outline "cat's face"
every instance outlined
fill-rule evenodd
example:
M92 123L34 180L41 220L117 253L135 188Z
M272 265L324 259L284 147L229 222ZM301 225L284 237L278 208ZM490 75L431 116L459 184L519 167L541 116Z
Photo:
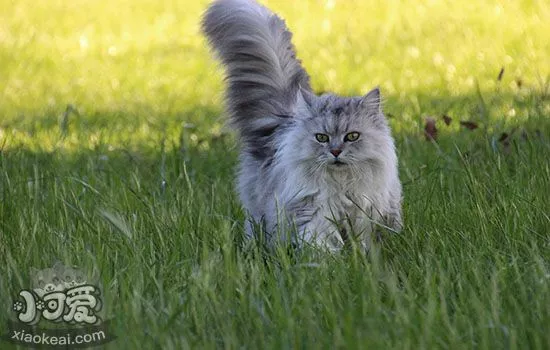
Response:
M358 171L365 166L373 166L380 162L384 162L388 147L393 147L389 129L383 115L380 110L379 93L377 89L363 97L344 98L332 95L325 95L318 97L311 95L298 101L301 105L297 110L297 121L291 136L287 141L295 152L293 157L301 162L308 163L312 168L325 169L339 172L344 171L353 172Z
M52 268L46 268L46 269L34 271L34 275L32 280L33 288L39 295L42 295L56 291L63 291L63 285L60 274L56 269Z
M86 278L84 272L79 269L70 267L65 267L62 278L65 288L68 289L81 285L85 284L86 282Z

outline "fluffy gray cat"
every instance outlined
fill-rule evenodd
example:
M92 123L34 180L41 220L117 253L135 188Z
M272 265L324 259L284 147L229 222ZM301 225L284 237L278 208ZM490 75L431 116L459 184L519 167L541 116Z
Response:
M242 145L238 178L238 191L242 202L250 217L247 227L247 236L252 237L260 231L272 242L279 239L290 239L299 245L310 243L336 252L349 241L360 242L367 250L372 234L379 225L398 231L401 227L401 186L398 176L396 151L388 124L381 110L380 93L378 87L361 97L340 97L333 94L315 95L310 88L309 77L298 60L291 39L292 35L281 18L253 0L219 0L213 2L204 15L202 29L227 71L227 87L226 101L231 125L238 131Z

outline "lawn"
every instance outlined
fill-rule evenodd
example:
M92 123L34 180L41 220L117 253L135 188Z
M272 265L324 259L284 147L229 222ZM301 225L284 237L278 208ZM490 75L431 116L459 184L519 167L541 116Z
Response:
M105 317L118 338L106 347L115 349L244 348L417 348L550 349L550 5L546 0L488 1L391 0L371 2L355 0L264 1L286 19L315 90L356 96L379 84L396 141L403 185L405 229L399 234L389 234L365 256L353 251L332 255L311 249L266 251L258 244L243 241L244 213L234 192L234 174L239 145L223 121L223 71L211 56L197 25L208 1L84 0L0 1L0 265L0 333L6 333L6 322L15 315L11 307L20 290L30 287L31 268L48 268L56 261L100 272ZM439 130L430 141L424 132L427 121Z

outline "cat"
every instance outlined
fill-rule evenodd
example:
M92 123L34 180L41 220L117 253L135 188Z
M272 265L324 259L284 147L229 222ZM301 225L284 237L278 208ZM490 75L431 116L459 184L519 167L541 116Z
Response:
M63 283L66 291L67 290L87 283L86 276L83 271L75 267L64 267L62 278Z
M61 262L55 262L53 267L40 270L31 267L32 287L35 293L40 297L42 297L46 294L59 291L65 291L70 289L87 283L86 276L83 271L75 267L64 266Z
M227 84L226 101L230 125L236 129L242 145L240 155L237 187L240 199L248 214L246 233L249 238L264 234L270 243L289 240L299 246L310 244L335 252L341 250L349 242L358 242L366 249L380 226L399 232L403 224L401 211L402 191L398 173L398 162L391 131L382 111L380 89L376 88L361 97L341 97L331 93L316 95L310 87L309 76L297 58L290 31L283 20L267 8L253 0L217 0L210 5L202 19L202 30L214 51L225 67Z
M64 291L65 287L63 281L63 265L59 263L55 263L53 267L40 270L35 268L31 268L32 283L32 289L38 296L42 298L46 294L59 291Z

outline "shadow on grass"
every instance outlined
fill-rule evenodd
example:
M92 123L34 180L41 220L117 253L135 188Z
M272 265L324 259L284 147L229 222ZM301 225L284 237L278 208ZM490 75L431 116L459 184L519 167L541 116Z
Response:
M75 106L69 106L57 112L50 111L36 118L22 116L20 120L4 121L0 126L0 163L3 174L2 187L29 186L29 181L41 181L66 177L78 178L87 183L96 181L108 187L113 183L132 182L147 189L151 193L162 193L179 181L186 181L195 186L206 186L217 182L232 188L238 147L233 134L225 128L219 107L197 105L175 112L167 113L144 106L130 106L127 110L101 109L88 112ZM514 93L477 94L440 97L424 94L413 94L407 102L396 96L387 96L385 110L393 129L404 173L429 161L430 149L434 149L441 154L458 147L466 153L484 148L497 152L510 152L511 145L526 141L547 143L550 132L550 96L547 88L535 91L524 88ZM432 117L438 130L436 140L426 141L425 124L428 116ZM463 126L460 121L473 123L475 128Z

